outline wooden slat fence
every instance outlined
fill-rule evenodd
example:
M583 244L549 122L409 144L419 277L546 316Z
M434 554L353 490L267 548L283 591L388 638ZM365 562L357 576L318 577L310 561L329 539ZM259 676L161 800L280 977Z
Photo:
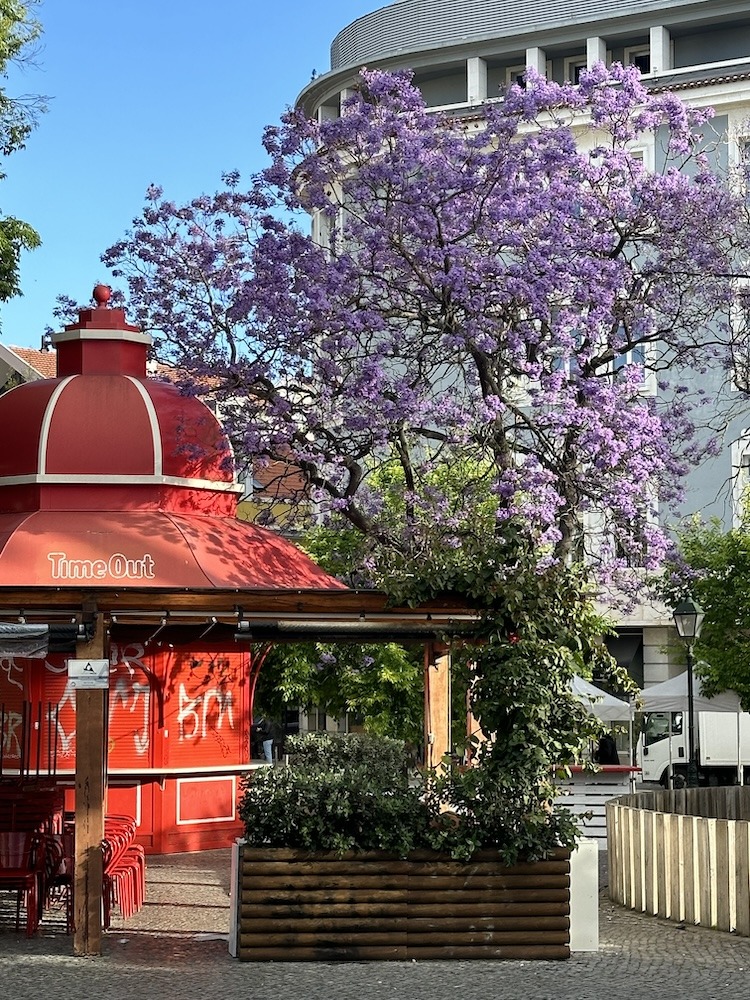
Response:
M609 889L612 900L632 909L670 919L750 936L750 787L735 786L643 792L619 797L607 803Z
M428 852L417 852L405 860L377 854L309 855L287 849L257 849L240 846L238 879L237 956L244 961L293 961L447 959L565 959L570 955L570 863L567 851L547 861L508 867L484 853L465 864Z

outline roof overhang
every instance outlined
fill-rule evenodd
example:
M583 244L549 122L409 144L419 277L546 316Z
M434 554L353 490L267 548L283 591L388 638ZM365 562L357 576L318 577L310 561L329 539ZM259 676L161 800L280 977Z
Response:
M192 590L159 590L132 588L0 588L0 622L57 622L86 621L94 614L102 614L110 628L161 630L193 628L199 633L221 634L241 642L302 641L306 640L354 642L419 641L472 635L480 619L479 612L451 596L415 607L389 605L387 594L372 590Z

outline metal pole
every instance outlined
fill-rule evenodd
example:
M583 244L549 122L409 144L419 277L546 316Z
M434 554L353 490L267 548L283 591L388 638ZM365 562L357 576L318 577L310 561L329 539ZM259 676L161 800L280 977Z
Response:
M698 787L698 771L695 748L694 711L693 680L693 664L692 647L690 643L686 643L687 667L688 718L688 756L687 787Z

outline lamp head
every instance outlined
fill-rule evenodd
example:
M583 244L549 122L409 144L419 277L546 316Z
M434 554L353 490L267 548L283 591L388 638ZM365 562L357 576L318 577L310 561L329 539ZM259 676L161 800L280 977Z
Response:
M705 614L699 605L688 599L677 605L673 612L673 617L678 634L686 643L691 643L699 638Z

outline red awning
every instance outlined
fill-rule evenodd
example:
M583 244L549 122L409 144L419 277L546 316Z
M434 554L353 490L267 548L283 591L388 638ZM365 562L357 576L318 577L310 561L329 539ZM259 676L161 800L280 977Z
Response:
M44 510L31 513L0 514L0 587L116 587L202 589L346 589L344 585L323 571L297 547L269 530L230 517L200 516L161 511L66 511Z

